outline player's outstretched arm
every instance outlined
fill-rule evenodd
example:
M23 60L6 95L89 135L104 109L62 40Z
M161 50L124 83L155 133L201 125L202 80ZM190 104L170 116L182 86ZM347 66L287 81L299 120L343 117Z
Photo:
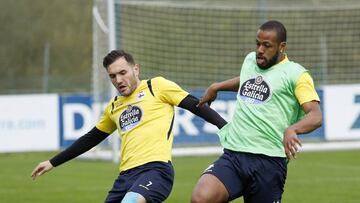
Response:
M209 105L216 99L218 90L219 91L234 91L236 92L238 90L240 81L239 77L235 77L235 78L227 80L222 82L216 83L211 84L206 90L204 94L201 98L199 103L198 106L201 107L206 103Z
M179 104L178 106L189 111L198 116L202 118L208 122L216 126L220 129L225 125L227 124L226 120L225 120L214 110L207 105L203 105L202 107L198 107L199 99L190 94L184 98Z
M52 164L51 164L49 160L42 162L37 165L34 169L31 174L31 176L35 181L36 177L40 176L45 173L53 169L54 168Z
M109 133L104 132L94 127L94 128L74 142L73 144L66 149L55 156L51 159L47 161L41 162L33 171L31 175L31 176L34 180L36 177L41 175L55 167L56 167L80 155L89 150L101 142L110 135L109 134Z

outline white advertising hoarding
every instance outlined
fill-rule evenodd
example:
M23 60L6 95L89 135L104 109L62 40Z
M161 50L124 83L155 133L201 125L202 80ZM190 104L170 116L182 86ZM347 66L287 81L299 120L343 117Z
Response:
M0 96L0 152L10 152L33 151L40 151L55 150L59 149L59 97L55 94L50 94L42 95L18 95Z
M360 83L355 85L332 85L324 87L324 107L325 117L324 119L326 140L341 140L360 139Z

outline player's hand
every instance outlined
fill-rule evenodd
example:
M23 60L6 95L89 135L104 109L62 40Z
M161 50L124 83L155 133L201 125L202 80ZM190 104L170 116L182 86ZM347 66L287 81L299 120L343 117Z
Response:
M200 101L197 106L197 107L201 107L206 103L210 106L212 102L216 99L217 95L217 91L215 87L216 84L215 83L211 85L206 89L206 90L204 94L200 99Z
M51 164L49 160L42 162L37 165L33 171L32 170L31 176L33 179L34 180L39 176L49 171L54 168L52 164Z
M284 133L283 143L286 155L289 160L292 159L296 159L297 152L298 153L299 153L301 146L301 142L296 133L293 129L289 128L287 128Z

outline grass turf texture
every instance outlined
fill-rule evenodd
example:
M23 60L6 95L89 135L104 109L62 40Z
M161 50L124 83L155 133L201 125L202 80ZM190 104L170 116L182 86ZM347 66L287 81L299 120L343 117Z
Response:
M34 181L30 177L31 172L38 162L47 159L55 154L55 152L49 152L47 153L22 153L0 154L0 202L24 202L28 203L57 202L74 202L79 203L84 202L103 202L104 199L114 180L117 175L117 166L110 162L96 161L74 160L63 165L57 168ZM292 202L301 203L316 202L321 203L354 203L360 201L360 150L354 151L321 152L301 153L296 161L292 161L288 164L289 170L283 198L283 202L292 203ZM216 155L209 157L176 157L173 161L176 172L175 183L171 194L165 203L184 203L189 202L191 191L201 173L212 161L216 159ZM243 201L241 199L232 202L239 203Z

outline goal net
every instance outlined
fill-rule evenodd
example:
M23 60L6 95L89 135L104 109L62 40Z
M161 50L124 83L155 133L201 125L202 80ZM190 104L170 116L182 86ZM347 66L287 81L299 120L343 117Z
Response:
M241 64L244 58L250 51L255 50L255 35L258 28L263 22L269 19L275 19L283 22L288 31L288 40L287 53L290 59L300 63L309 70L314 78L316 85L355 83L360 83L360 70L358 66L360 58L360 1L348 0L343 2L329 1L325 4L309 0L299 1L240 1L220 1L216 0L208 1L154 0L150 1L126 0L115 1L115 21L116 47L124 49L133 54L137 63L141 65L141 78L145 79L160 75L176 82L188 90L203 90L212 82L231 78L239 74ZM102 27L101 22L94 13L93 34L94 43L93 95L95 101L106 101L111 94L107 77L101 65L102 58L108 51L108 35ZM94 6L102 20L107 18L106 1L94 0ZM103 20L103 25L107 26L108 22Z

